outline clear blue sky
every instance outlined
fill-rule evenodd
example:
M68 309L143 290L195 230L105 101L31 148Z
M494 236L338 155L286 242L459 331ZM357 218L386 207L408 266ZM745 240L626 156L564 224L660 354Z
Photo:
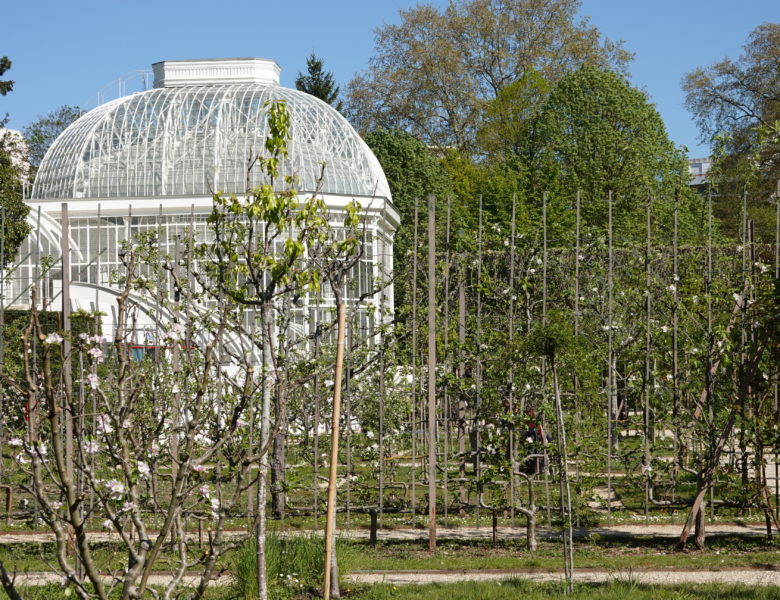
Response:
M353 0L261 0L252 2L189 0L131 0L126 2L83 0L69 2L46 0L14 0L4 4L0 54L10 56L14 67L5 75L17 81L13 93L0 98L0 114L10 113L10 127L20 129L36 118L66 103L93 108L102 89L107 100L117 95L117 81L160 60L217 57L255 56L275 59L282 67L282 85L291 86L297 72L304 69L306 56L313 51L322 57L341 85L345 85L373 54L373 29L378 26L399 21L398 10L414 5L414 0L357 1ZM707 148L698 144L698 133L685 108L679 82L685 72L728 56L737 57L749 32L764 21L780 21L780 0L654 0L583 0L581 11L610 38L624 40L626 48L637 55L630 67L632 82L647 91L657 106L675 143L689 147L691 156L707 155ZM139 76L128 80L126 91L141 89ZM430 0L443 7L447 0Z

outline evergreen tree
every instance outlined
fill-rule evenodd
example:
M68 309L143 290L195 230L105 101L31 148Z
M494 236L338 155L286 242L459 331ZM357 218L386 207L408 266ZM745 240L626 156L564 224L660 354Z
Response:
M335 84L335 79L332 72L325 71L323 65L323 61L313 53L306 59L307 71L307 75L299 72L295 81L295 85L296 89L314 96L328 103L341 112L343 108L343 102L338 99L339 93L339 86Z
M4 96L13 89L14 81L8 80L4 81L0 81L0 95ZM7 71L11 68L11 62L6 55L0 58L0 77Z

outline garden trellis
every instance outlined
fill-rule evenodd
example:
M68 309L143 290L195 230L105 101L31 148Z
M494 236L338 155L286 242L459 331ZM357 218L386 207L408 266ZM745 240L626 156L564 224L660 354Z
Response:
M357 299L348 309L338 499L344 527L364 522L354 514L376 515L376 525L442 514L444 526L473 517L480 526L484 516L527 524L531 549L537 520L566 526L626 511L646 521L662 510L688 510L697 491L706 490L710 517L723 508L763 513L770 532L778 511L778 338L760 338L776 320L780 230L773 245L755 243L746 215L738 244L719 237L712 216L712 196L700 199L698 223L682 232L676 198L662 205L651 193L642 199L545 196L540 198L536 219L519 227L515 198L510 226L494 224L480 206L475 233L454 227L448 198L430 198L428 211L415 210L413 247L407 257L411 305L391 323L383 290L390 274L354 267L349 287ZM279 336L276 399L286 405L284 455L276 493L284 492L279 519L311 516L316 527L324 525L323 456L330 448L328 390L333 384L335 309L322 294L288 295L274 304L274 328ZM176 378L201 367L192 349L201 345L194 332L171 339L169 303L174 301L184 322L205 324L203 314L193 312L201 292L193 246L204 241L194 219L176 232L179 242L164 266L152 251L163 223L150 219L138 223L128 214L126 235L148 245L140 272L158 284L137 299L153 343L134 343L155 350L135 362L170 380L170 397L159 402L175 414L186 400ZM99 471L103 456L85 450L102 433L90 376L97 376L98 365L84 353L96 347L113 360L104 341L79 346L71 353L74 393L63 376L59 395L77 398L75 448L69 456L89 456L90 470ZM20 487L29 487L23 453L9 451L27 426L28 441L37 418L24 422L19 401L4 384L1 438L5 458L22 458L20 466L4 463L0 483L20 497ZM230 393L224 368L250 349L225 341L208 393L213 411ZM247 471L222 523L246 524L257 512ZM235 492L227 464L212 462L203 477L213 497ZM160 455L155 477L174 477L180 463L174 442ZM641 212L641 228L621 230L628 210ZM208 520L208 512L191 506L186 512L193 526ZM255 409L245 434L249 443L258 441ZM207 431L191 444L203 452L213 440ZM603 213L604 221L584 223L584 211ZM216 410L205 429L220 432L220 417ZM243 334L254 335L254 313L243 322ZM163 284L163 268L175 273L176 287ZM154 513L163 507L151 500L137 510ZM28 518L14 505L8 508L8 519ZM436 520L428 520L434 545ZM0 307L0 322L5 322L5 300ZM713 459L713 481L705 476ZM564 489L569 476L575 492ZM432 334L433 346L421 342Z

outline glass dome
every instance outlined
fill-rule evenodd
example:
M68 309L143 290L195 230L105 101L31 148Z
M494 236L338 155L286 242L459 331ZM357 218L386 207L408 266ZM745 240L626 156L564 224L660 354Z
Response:
M255 81L166 86L141 92L106 103L82 116L60 135L47 153L36 177L32 198L38 200L93 198L132 198L208 196L217 191L240 194L263 181L259 168L247 173L250 159L263 151L268 129L264 107L269 101L286 100L292 123L289 157L282 166L282 174L298 176L298 191L391 199L388 183L375 156L342 115L325 102L302 92L281 87L272 82Z

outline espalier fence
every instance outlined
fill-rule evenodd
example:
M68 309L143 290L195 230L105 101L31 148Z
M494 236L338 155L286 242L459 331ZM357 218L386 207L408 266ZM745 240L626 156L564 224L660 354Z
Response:
M602 204L605 222L585 228L581 216L584 201L577 195L567 208L572 226L565 230L548 220L548 197L540 198L541 216L534 230L517 233L514 199L510 226L489 225L480 207L477 231L468 236L452 226L447 198L429 199L424 223L415 209L414 242L405 261L407 306L396 307L396 319L389 320L381 291L388 280L356 267L347 285L357 293L348 313L338 499L342 527L366 522L359 514L370 514L375 525L413 521L427 512L431 546L435 548L436 524L456 524L468 519L528 523L530 546L537 520L568 525L621 516L649 520L666 511L689 509L698 489L705 488L708 516L714 518L723 510L754 512L776 523L780 490L778 471L778 338L763 337L776 320L780 233L772 244L758 244L746 216L738 244L719 236L712 215L712 198L702 198L697 238L680 241L676 204L671 219L656 216L652 196L631 205L644 213L644 227L627 238L614 225L613 210L626 200L609 198L587 201ZM323 525L336 312L331 301L316 295L280 298L275 305L275 444L271 450L273 511L278 519L311 517L313 526ZM106 431L92 376L117 357L117 348L100 340L76 344L76 333L96 334L87 313L76 326L61 322L47 326L75 342L64 348L72 368L61 370L59 393L80 397L77 433L63 431L80 468L107 478L109 455L89 451L88 445L101 443ZM37 525L41 512L29 491L28 461L22 447L47 430L30 431L38 407L4 384L0 420L3 459L0 483L6 493L6 523ZM200 283L191 248L200 241L195 227L177 230L180 252L166 258L168 268L180 271L181 288L140 292L137 302L171 314L174 301L187 328L203 322L202 311L195 315ZM158 328L153 349L136 340L131 369L176 380L182 359L197 362L198 334L171 334L170 319L152 319ZM221 394L228 393L231 361L243 351L237 339L220 341L219 358L209 369L211 406L196 443L207 449L224 426ZM155 457L136 457L152 469L142 485L159 490L177 467L177 424L166 421ZM211 500L236 483L226 473L236 466L214 460L199 470ZM251 520L255 508L251 476L223 518L235 528ZM257 440L258 406L246 411L246 431L234 442L251 448ZM195 501L181 515L203 530L213 516ZM178 393L153 397L154 413L177 415L169 404L181 401ZM0 349L5 362L20 348L6 333ZM166 507L151 500L140 509L163 516ZM140 265L152 284L161 265ZM48 262L39 248L40 273L59 266ZM33 339L33 366L40 358L41 339ZM155 226L151 220L144 243L154 245ZM0 304L0 322L9 330L5 301ZM61 502L57 486L49 484L52 502ZM6 290L11 271L4 273L0 290ZM107 361L97 365L95 348ZM118 268L115 282L127 275ZM58 311L56 296L49 310Z

